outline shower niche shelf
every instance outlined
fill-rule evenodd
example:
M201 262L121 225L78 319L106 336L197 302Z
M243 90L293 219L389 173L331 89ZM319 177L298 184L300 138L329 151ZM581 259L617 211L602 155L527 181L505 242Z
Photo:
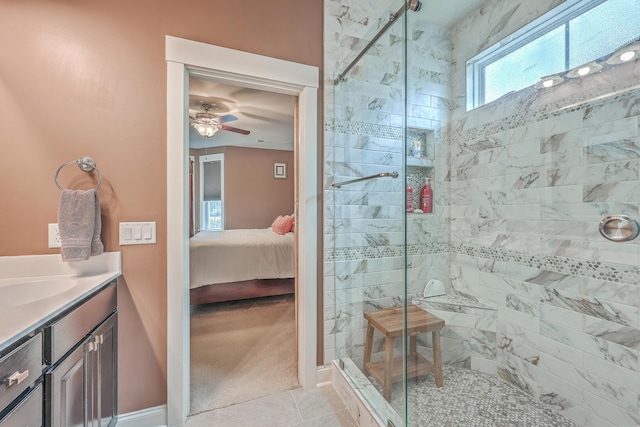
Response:
M408 127L406 137L406 172L407 182L411 187L413 192L412 197L412 205L414 209L420 207L420 191L425 184L426 178L430 178L431 186L435 194L435 171L434 167L435 149L435 131L431 129ZM424 215L424 213L409 213L410 216L417 216Z
M415 166L421 166L421 162L431 162L435 157L435 132L433 129L410 127L406 127L406 145L407 161L415 162Z
M416 157L408 156L407 159L407 166L410 168L433 168L433 160L430 159L426 157Z

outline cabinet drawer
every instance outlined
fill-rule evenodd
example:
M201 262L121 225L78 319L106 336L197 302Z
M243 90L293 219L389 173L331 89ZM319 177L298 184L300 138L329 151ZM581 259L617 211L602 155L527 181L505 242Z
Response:
M0 427L40 427L43 425L42 412L43 392L42 394L42 384L39 384L35 389L31 391L25 399L15 408L8 414L8 416L0 421Z
M116 283L115 281L104 289L56 322L49 326L45 330L45 362L50 365L54 364L113 312L117 310L117 302Z
M28 341L20 346L0 360L0 412L25 390L35 383L42 373L42 334L39 333Z

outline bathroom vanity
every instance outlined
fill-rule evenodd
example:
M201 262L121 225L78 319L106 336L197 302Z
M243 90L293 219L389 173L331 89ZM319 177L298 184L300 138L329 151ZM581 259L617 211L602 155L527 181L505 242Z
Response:
M81 263L62 263L59 256L0 257L0 383L0 427L47 426L115 426L117 418L117 279L120 275L120 253L108 253Z

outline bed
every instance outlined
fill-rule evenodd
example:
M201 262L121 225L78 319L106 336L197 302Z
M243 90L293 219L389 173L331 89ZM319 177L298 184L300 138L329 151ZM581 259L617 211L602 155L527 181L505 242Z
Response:
M190 301L192 305L277 295L294 293L294 232L279 235L269 228L213 231L201 231L190 238Z

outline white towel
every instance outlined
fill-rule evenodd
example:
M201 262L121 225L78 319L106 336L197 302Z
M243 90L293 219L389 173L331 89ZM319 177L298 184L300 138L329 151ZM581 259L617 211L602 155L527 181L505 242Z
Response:
M96 190L66 190L62 190L59 206L58 222L61 244L62 261L68 262L86 260L92 255L103 254L104 248L100 238L101 228L101 215L99 199Z

